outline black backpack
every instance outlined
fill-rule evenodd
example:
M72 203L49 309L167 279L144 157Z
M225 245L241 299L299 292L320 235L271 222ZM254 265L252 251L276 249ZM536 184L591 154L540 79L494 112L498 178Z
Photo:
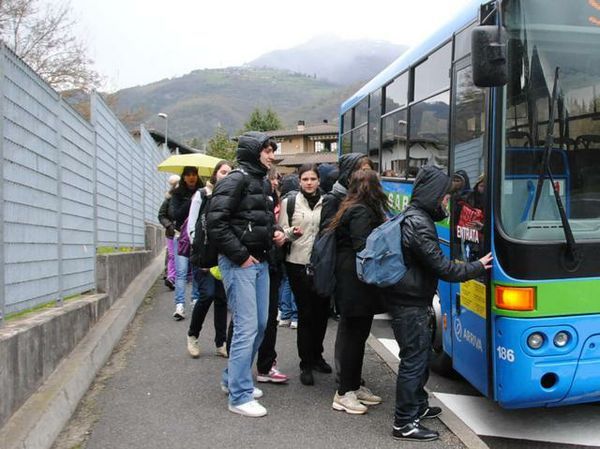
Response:
M313 277L313 287L319 296L328 297L334 294L336 283L335 273L337 250L336 231L324 231L315 238L310 259L310 271Z
M206 216L209 208L210 198L205 189L201 189L200 193L201 197L201 205L195 227L195 231L191 249L190 262L195 266L201 268L210 268L218 264L218 251L214 244L211 243L208 237Z

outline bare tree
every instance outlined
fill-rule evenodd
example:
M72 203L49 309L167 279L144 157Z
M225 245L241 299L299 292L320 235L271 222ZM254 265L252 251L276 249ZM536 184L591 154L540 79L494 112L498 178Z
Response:
M71 9L68 0L53 4L41 5L39 0L0 0L0 37L9 47L54 88L59 91L77 89L88 91L98 87L101 80L99 75L91 67L92 62L87 56L86 46L73 33L74 22L70 17Z

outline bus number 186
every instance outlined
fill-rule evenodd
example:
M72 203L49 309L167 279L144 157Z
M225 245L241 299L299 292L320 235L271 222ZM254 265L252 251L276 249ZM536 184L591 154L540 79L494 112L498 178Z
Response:
M496 348L498 355L499 360L503 360L507 361L511 363L515 360L514 350L501 346L499 346Z

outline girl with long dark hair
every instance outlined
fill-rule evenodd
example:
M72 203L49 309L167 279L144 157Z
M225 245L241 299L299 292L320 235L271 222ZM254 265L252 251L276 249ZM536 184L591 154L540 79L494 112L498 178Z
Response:
M199 176L197 167L185 166L182 172L181 179L178 186L174 191L171 198L169 206L169 214L175 222L175 229L174 246L176 252L181 232L187 232L182 227L189 214L192 196L196 193L197 190L203 187L203 183ZM189 265L189 257L183 255L175 254L175 265L176 273L174 299L175 305L175 311L172 316L177 322L185 318L185 293L188 275ZM194 279L194 269L192 269L192 288L191 301L193 302L198 299L198 286Z
M327 229L336 233L337 251L335 274L336 278L335 296L340 315L335 346L335 356L339 363L339 386L333 400L332 408L352 414L364 414L367 410L366 405L377 405L382 399L360 383L366 341L369 335L374 315L385 311L378 287L363 283L358 279L356 271L356 254L364 249L367 238L373 229L385 221L385 214L389 209L387 197L383 191L377 173L372 170L358 170L352 175L347 195Z
M200 356L200 349L198 338L210 306L214 302L215 354L224 357L228 356L226 345L227 315L227 302L222 280L216 279L208 270L200 269L196 271L196 281L199 286L199 297L194 306L187 339L187 348L191 357L196 358ZM197 191L192 198L188 222L188 230L190 242L194 242L194 232L203 201L211 195L215 185L233 169L233 163L222 159L215 167L209 180L204 188Z

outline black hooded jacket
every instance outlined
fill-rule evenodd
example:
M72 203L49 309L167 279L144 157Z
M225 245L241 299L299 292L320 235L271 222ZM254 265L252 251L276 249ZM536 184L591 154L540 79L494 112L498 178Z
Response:
M365 157L365 154L361 153L349 153L341 156L338 163L339 167L339 175L336 182L340 184L344 189L348 189L351 176L355 170L359 160ZM341 203L346 196L342 194L335 188L330 192L323 196L323 204L321 216L321 230L325 228L333 218L337 212Z
M251 255L261 261L267 260L267 254L271 247L275 220L273 210L273 201L270 190L270 183L264 181L268 168L260 163L260 152L268 137L265 133L249 132L241 136L238 141L237 158L240 170L234 170L217 183L213 191L207 215L207 225L209 238L216 246L219 253L224 255L238 265L243 264Z
M203 187L203 183L198 178L198 183L192 189L188 188L184 181L182 180L177 188L173 192L168 207L168 214L174 222L175 228L177 231L181 231L181 228L184 222L188 217L191 204L191 199L196 191L198 189Z
M446 216L441 205L441 200L450 187L450 178L438 168L431 166L422 168L416 178L410 203L405 210L406 217L402 225L402 248L408 270L402 280L397 284L384 290L384 296L388 307L407 306L430 306L440 278L445 281L452 282L461 282L478 277L484 273L485 267L478 261L467 263L455 263L445 257L439 245L438 237L434 222L443 220Z

